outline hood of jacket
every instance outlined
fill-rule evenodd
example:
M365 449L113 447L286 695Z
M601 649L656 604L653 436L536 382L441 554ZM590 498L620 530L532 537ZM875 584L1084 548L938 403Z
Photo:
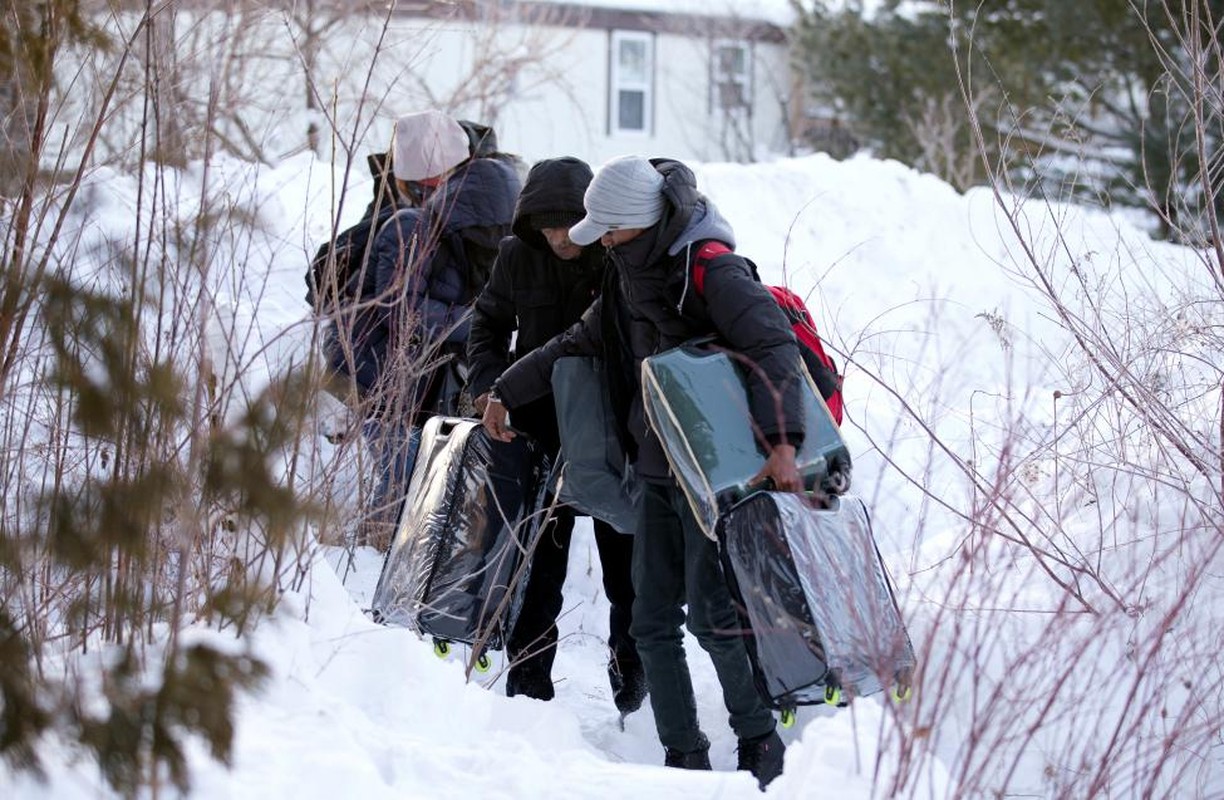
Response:
M688 279L687 265L691 262L691 254L687 253L682 261L674 258L695 243L707 239L717 239L734 250L735 239L732 227L711 201L697 190L695 177L690 168L678 161L667 159L652 159L651 163L664 177L663 194L666 201L663 215L658 223L645 231L643 235L610 251L626 280L623 291L631 298L663 293L670 282L676 282L676 292L681 293L681 284ZM679 276L679 269L684 271L684 277Z
M732 227L710 200L697 190L695 176L691 169L681 162L670 159L652 159L651 162L664 178L663 191L667 206L659 223L659 235L654 249L644 263L651 264L668 255L675 255L692 243L704 239L719 239L733 249L735 245Z
M513 234L533 248L541 250L549 248L541 232L531 226L529 218L532 214L551 213L573 214L575 222L584 215L583 197L593 177L592 170L586 162L572 157L540 160L529 171L514 213Z
M686 227L667 249L668 256L674 256L696 242L713 239L723 242L733 251L735 244L734 233L731 225L708 197L700 196Z
M501 159L475 158L463 165L428 199L423 208L443 233L476 226L502 226L507 228L513 223L515 204L522 185L513 167Z

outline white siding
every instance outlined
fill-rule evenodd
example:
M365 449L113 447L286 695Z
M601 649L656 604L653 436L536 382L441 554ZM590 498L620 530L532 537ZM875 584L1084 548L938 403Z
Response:
M180 84L202 114L211 85L225 85L219 107L234 120L219 127L234 139L251 142L270 162L305 148L309 122L318 124L322 155L343 157L348 150L360 165L367 153L386 148L396 115L436 104L459 116L494 124L503 150L519 154L528 162L557 155L575 155L596 165L615 155L630 153L704 161L743 160L748 154L724 144L723 121L710 104L711 47L716 38L654 33L652 91L647 132L616 132L609 122L609 48L612 36L608 29L502 25L495 31L478 24L394 16L383 36L382 17L351 14L330 30L319 56L315 77L325 111L307 112L305 78L300 55L300 33L281 11L261 11L243 17L179 13L177 36ZM786 53L782 45L755 42L750 140L758 156L786 150L787 139L779 92L788 89ZM104 163L117 154L130 159L140 152L131 147L142 119L139 63L132 58L126 68L131 74L119 96L127 99L112 109L112 124L94 162ZM492 101L471 90L491 81L464 79L492 49L499 60L520 59L523 67ZM74 89L64 101L81 112L61 115L69 141L83 141L90 110L101 93ZM112 75L119 55L94 53L85 59L99 88ZM111 17L112 27L131 27L137 17ZM64 61L66 76L76 67Z

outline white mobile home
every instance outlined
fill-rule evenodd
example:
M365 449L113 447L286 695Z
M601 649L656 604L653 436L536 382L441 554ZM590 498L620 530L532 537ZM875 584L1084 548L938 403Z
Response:
M502 147L529 162L548 156L575 155L596 164L618 154L638 153L704 161L745 161L790 150L794 91L786 30L793 15L786 0L366 0L270 0L256 5L189 0L160 6L152 16L143 3L123 3L97 18L112 46L83 49L56 62L64 93L53 116L54 138L84 156L96 119L104 115L108 123L87 157L91 164L119 163L129 167L149 156L185 163L211 152L271 163L309 148L325 158L357 159L387 146L395 116L432 106L495 127Z
M504 146L530 159L570 153L596 163L618 154L637 152L703 160L749 161L767 152L786 152L791 139L787 116L793 89L788 59L785 3L676 0L667 4L645 0L587 0L583 2L451 3L418 4L392 19L391 36L402 32L405 41L417 41L415 32L430 32L429 55L411 60L414 73L405 83L425 86L436 101L458 115L494 123Z

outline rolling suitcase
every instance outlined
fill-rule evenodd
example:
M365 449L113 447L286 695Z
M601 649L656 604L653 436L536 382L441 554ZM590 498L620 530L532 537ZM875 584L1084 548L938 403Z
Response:
M478 420L435 416L425 423L404 506L371 603L375 617L384 623L408 627L433 637L440 653L446 653L449 641L475 645L479 650L478 667L488 663L483 651L501 649L511 632L526 583L525 556L532 551L542 523L541 499L546 486L547 460L534 441L523 435L506 444L489 438Z
M688 344L645 359L641 367L645 407L651 427L661 440L673 472L706 535L715 540L719 515L754 490L748 483L767 460L763 444L755 434L743 372L725 351L707 349L700 344ZM834 495L847 490L850 480L851 458L838 429L806 369L798 365L806 434L795 459L808 489Z
M765 701L786 714L799 705L821 702L834 703L891 688L898 699L907 698L916 661L890 582L876 546L864 504L855 496L832 497L829 508L820 508L801 494L762 491L752 494L727 511L719 523L720 552L728 585L745 630L758 692Z

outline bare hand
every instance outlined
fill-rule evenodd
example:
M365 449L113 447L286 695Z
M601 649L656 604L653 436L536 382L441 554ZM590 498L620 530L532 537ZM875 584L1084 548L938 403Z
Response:
M773 447L766 462L760 471L751 479L750 484L756 484L767 480L772 482L774 490L788 492L801 492L804 486L795 461L796 450L794 446L786 444L780 444Z
M482 414L482 423L489 436L496 441L507 442L511 441L516 435L508 426L508 412L506 407L499 401L486 398L486 404Z
M484 392L473 400L473 405L477 414L483 415L488 402L489 392Z

